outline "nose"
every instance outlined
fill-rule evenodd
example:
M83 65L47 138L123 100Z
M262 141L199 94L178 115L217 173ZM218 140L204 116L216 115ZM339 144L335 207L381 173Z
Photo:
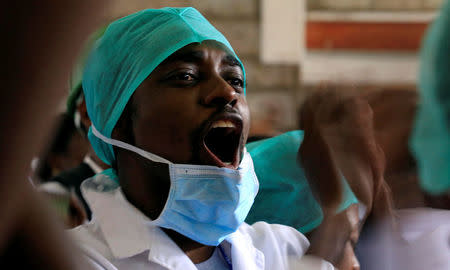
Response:
M222 107L226 105L230 105L233 107L237 104L238 94L234 88L226 81L222 77L218 76L218 77L211 81L206 87L205 92L202 99L203 104L209 107Z

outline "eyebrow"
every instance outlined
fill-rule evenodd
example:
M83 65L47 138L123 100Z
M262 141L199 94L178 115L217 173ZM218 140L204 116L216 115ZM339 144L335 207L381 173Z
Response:
M236 66L241 67L241 63L237 60L237 58L231 55L227 55L222 59L222 63L232 66Z
M181 61L181 62L190 63L199 63L204 60L205 56L204 52L202 51L190 51L188 52L179 52L174 54L170 56L165 60L164 60L162 64L164 65L169 63ZM237 58L232 55L229 54L222 58L222 64L223 64L231 66L238 66L242 71L242 67L241 64Z

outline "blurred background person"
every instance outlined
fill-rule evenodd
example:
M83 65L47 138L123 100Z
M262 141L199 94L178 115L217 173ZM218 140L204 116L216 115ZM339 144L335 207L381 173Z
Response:
M410 136L411 148L418 165L417 171L418 187L422 194L424 199L423 207L418 208L400 209L396 211L396 226L381 223L377 226L368 228L359 250L360 255L364 257L365 269L428 269L450 269L450 236L449 185L448 165L450 160L448 142L449 138L448 127L449 118L447 113L448 107L450 63L450 2L446 1L443 8L434 22L428 30L422 46L420 57L420 71L418 81L420 97L419 108L415 116L414 127Z
M317 92L306 99L300 112L300 127L305 130L305 137L299 150L298 156L308 181L314 193L324 212L324 219L320 226L309 235L311 242L311 252L334 262L339 269L364 269L360 264L354 249L358 242L360 232L365 224L392 218L393 205L390 191L384 179L384 168L385 158L380 146L376 140L373 122L373 112L368 102L358 96L347 95L331 90L324 90ZM357 200L344 211L335 213L336 201L346 201L347 193L343 188L339 189L335 185L343 176ZM338 197L340 189L342 195Z
M420 98L420 105L414 123L414 127L411 138L411 148L418 165L419 179L420 186L425 193L426 202L431 206L448 209L450 210L450 2L446 1L444 6L439 16L434 23L428 30L421 52L421 63L420 74L418 79Z
M354 249L358 242L360 231L369 216L372 222L390 217L393 210L391 195L383 177L385 159L375 136L372 111L366 100L358 96L348 96L335 91L325 89L307 97L300 113L300 126L303 130L289 132L269 139L259 140L248 144L247 148L254 161L255 168L260 184L260 190L247 219L250 224L259 220L289 225L306 234L311 243L308 253L328 260L340 269L360 269L360 265Z
M249 224L260 220L268 222L288 225L293 227L306 235L311 243L311 247L308 251L309 254L322 258L331 262L340 269L358 269L359 265L352 246L357 243L359 232L366 216L366 210L363 204L358 201L345 179L336 179L336 183L327 178L318 179L329 187L333 197L337 198L338 202L331 202L338 205L325 205L323 208L330 211L322 211L322 205L316 199L312 188L316 185L309 185L303 167L297 162L298 149L302 147L304 132L299 130L289 132L269 139L261 140L247 144L247 148L254 161L255 168L260 184L260 189L253 206L246 220ZM337 206L335 210L329 210Z
M57 118L51 133L53 137L47 149L45 149L43 154L38 160L38 164L36 170L36 177L38 177L37 181L47 181L51 178L54 177L62 172L76 167L83 159L88 150L89 146L85 138L80 134L75 126L72 116L71 116L66 113L61 113Z
M29 163L32 157L45 142L44 138L50 127L53 110L62 96L60 90L67 79L68 71L86 35L98 22L98 17L85 15L92 14L92 10L102 10L104 2L100 0L94 4L83 1L70 1L59 4L42 2L38 4L30 1L17 3L11 1L4 3L2 21L0 29L3 36L8 38L8 42L3 42L1 46L2 58L5 62L2 69L3 95L2 101L0 143L5 158L1 160L0 173L2 179L0 188L1 198L1 206L0 245L2 252L0 264L2 268L67 269L86 269L81 264L82 260L77 251L62 233L60 225L27 180Z
M73 129L76 136L85 147L78 147L77 149L79 154L70 167L66 167L65 170L60 170L58 174L52 174L51 178L45 178L44 183L44 187L51 187L51 189L44 189L50 194L55 190L56 199L55 204L59 206L62 189L66 195L66 200L69 204L64 215L66 224L70 227L74 227L91 218L91 212L81 192L80 188L81 182L110 167L107 164L103 163L95 153L87 137L87 133L91 123L88 115L81 82L85 59L95 43L103 34L107 27L103 26L96 30L85 43L83 50L71 74L69 84L70 90L66 104L66 118L68 123ZM70 159L70 154L65 157ZM62 211L64 209L57 208Z
M36 164L31 175L32 182L56 210L66 227L73 228L91 219L91 212L81 193L80 185L84 180L109 167L96 156L87 138L87 131L91 123L87 113L81 82L85 58L93 45L107 28L103 26L90 35L88 40L84 42L83 50L72 70L70 80L68 80L69 94L65 103L65 112L60 114L57 122L51 133L51 142L40 157L32 161Z
M74 195L76 195L77 200L72 200L72 209L84 209L85 214L75 211L71 211L74 220L81 221L86 217L89 221L91 217L91 212L80 190L80 186L83 181L104 170L109 168L110 166L101 161L95 153L87 138L87 131L91 124L90 120L87 113L86 105L81 85L80 83L71 93L68 100L68 108L70 109L74 102L76 104L73 115L70 119L77 127L77 132L83 142L88 146L81 151L82 155L77 159L77 163L63 171L55 175L44 182L56 184L57 182L64 189L67 191L74 191ZM80 225L80 222L70 222L73 224ZM76 202L81 202L83 205L77 205ZM72 110L68 109L68 113Z

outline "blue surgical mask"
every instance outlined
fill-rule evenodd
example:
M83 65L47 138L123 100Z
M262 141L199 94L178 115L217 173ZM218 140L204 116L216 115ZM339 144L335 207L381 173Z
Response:
M175 164L156 155L126 143L103 136L92 126L93 134L104 142L136 153L152 161L168 164L171 184L167 201L159 217L149 223L157 226L174 230L181 234L190 238L195 241L206 245L217 246L229 235L237 230L244 221L252 206L259 187L258 180L255 173L251 156L245 151L243 158L237 170L204 165Z

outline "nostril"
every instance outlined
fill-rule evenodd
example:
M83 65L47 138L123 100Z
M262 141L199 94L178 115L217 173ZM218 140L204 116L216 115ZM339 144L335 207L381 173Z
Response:
M214 98L208 102L205 103L208 105L217 107L218 106L222 107L230 103L229 102L229 101L221 97L216 97Z
M214 81L215 83L214 87L210 88L204 95L202 104L203 103L208 106L224 106L229 104L233 106L236 105L237 94L236 90L232 87L224 80L220 77L220 82Z
M232 107L234 107L237 103L237 98L233 97L231 98L227 98L223 96L217 96L204 100L204 102L203 103L208 106L212 106L216 107L218 106L222 107L228 105Z

